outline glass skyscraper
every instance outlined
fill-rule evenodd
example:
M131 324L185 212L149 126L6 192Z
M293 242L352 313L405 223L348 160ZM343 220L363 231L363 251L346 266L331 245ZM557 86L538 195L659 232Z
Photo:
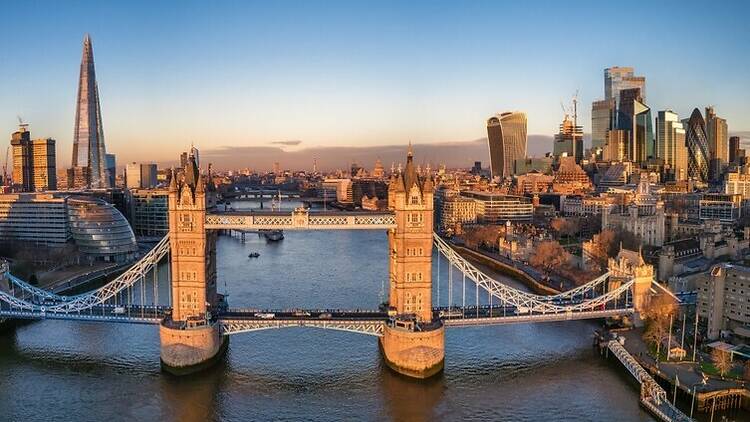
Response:
M685 129L679 119L678 115L671 110L663 110L658 112L656 122L656 157L662 160L663 164L669 168L669 173L672 179L678 181L687 179L687 156L685 142Z
M695 107L689 119L682 120L686 127L686 144L688 152L688 177L704 183L708 181L709 150L704 119L699 109Z
M68 172L68 187L73 188L106 188L111 186L107 171L106 154L102 123L98 88L96 80L92 44L88 33L84 39L83 52L80 70L72 160L72 167Z
M491 173L493 178L498 177L502 179L506 177L510 177L513 173L515 160L525 158L527 146L527 119L525 113L521 112L506 112L492 117L488 119L487 124L488 139L490 154L490 161Z

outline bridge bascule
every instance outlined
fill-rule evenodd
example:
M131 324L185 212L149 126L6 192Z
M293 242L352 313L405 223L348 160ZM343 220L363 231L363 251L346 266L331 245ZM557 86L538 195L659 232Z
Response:
M389 187L389 213L349 213L322 215L299 211L258 216L211 212L207 207L205 183L194 162L180 175L173 175L169 191L169 234L127 271L100 288L77 295L56 294L34 286L12 275L6 267L0 270L0 319L51 319L150 324L159 325L163 368L174 373L187 373L206 366L220 357L227 346L229 335L288 327L307 327L360 333L379 337L380 350L389 367L402 374L417 378L429 377L444 369L444 328L531 322L549 322L633 315L642 309L655 286L652 277L628 277L607 273L584 285L556 295L541 295L520 291L490 277L460 255L444 240L432 232L433 204L431 179L417 174L410 150L404 172L391 179ZM370 311L324 310L316 309L276 310L229 307L222 295L217 292L216 247L217 229L250 228L318 229L383 229L388 231L389 263L389 286L388 307ZM159 286L157 274L159 263L167 260L169 286ZM439 267L444 260L449 266L448 279L441 284ZM433 248L437 251L438 281L433 285Z

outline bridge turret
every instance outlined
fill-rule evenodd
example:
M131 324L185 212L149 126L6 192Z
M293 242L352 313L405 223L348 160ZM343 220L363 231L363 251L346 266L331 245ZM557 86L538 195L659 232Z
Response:
M165 368L178 373L190 372L192 368L199 368L218 354L226 344L226 340L220 335L217 327L210 320L210 313L218 303L216 284L216 232L207 231L205 225L208 203L206 195L205 182L198 170L195 157L191 156L185 169L179 174L173 174L169 189L168 204L172 301L173 305L171 318L165 321L160 330L162 349L161 357Z
M410 144L405 169L389 181L389 209L394 212L396 228L389 230L389 271L390 275L389 306L397 314L384 329L380 344L386 363L397 372L416 378L430 377L442 370L444 361L444 329L440 321L432 322L432 272L433 218L433 184L429 175L421 176L416 170Z

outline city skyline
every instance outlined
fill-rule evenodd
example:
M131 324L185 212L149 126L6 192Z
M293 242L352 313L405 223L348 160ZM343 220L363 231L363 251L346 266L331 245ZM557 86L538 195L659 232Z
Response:
M108 150L118 155L119 163L144 160L137 151L150 148L149 160L167 164L192 141L204 152L273 150L279 156L313 150L388 147L407 143L449 145L483 139L487 115L518 109L528 114L528 133L549 139L548 146L529 144L529 155L551 151L551 140L562 116L558 105L579 89L579 123L590 134L590 103L602 98L602 70L612 66L631 66L648 79L649 105L652 110L672 109L682 117L711 104L728 123L730 133L746 137L750 127L748 107L738 93L750 91L747 80L741 76L748 59L739 53L749 37L738 19L748 7L742 4L726 4L714 21L704 23L711 36L689 41L691 15L686 9L659 5L638 24L636 40L625 42L615 56L604 41L581 36L568 48L569 41L549 42L549 29L535 33L516 24L497 34L487 29L487 18L475 12L493 5L479 4L455 10L445 3L429 8L391 4L367 7L347 5L333 12L308 5L291 8L262 5L242 5L226 24L218 19L220 11L188 3L156 30L148 26L172 10L158 6L147 19L114 8L100 9L95 5L58 9L52 4L16 5L16 15L32 14L43 24L32 34L12 30L20 22L11 22L11 35L1 42L17 57L0 71L0 90L13 100L0 102L1 125L9 134L16 129L15 115L21 115L38 135L57 139L58 167L66 169L72 148L71 123L75 113L75 84L81 37L88 31L97 42L97 60L102 112L106 117ZM706 59L674 74L674 67L662 63L689 60L677 49L656 53L642 47L645 41L654 47L666 44L647 24L671 10L674 22L666 26L674 37L706 47ZM556 16L538 16L541 25L572 17L583 10L561 10L547 3ZM594 52L576 60L560 57L560 48ZM584 10L590 31L601 29L596 16L608 13ZM506 5L501 12L522 20L532 12ZM187 33L180 30L179 19L189 20L206 29ZM508 37L520 42L517 50L498 42ZM365 21L353 23L364 7L369 14ZM232 19L248 20L240 30L230 24ZM230 162L213 161L216 168L232 168ZM519 57L524 58L514 67L500 66ZM485 55L488 46L497 46L497 54ZM354 157L342 155L335 159L344 164ZM424 19L413 22L417 12L424 12ZM254 22L266 18L276 26ZM452 158L436 156L432 163ZM488 162L488 154L475 158ZM78 13L87 19L70 19ZM303 16L300 26L292 22Z

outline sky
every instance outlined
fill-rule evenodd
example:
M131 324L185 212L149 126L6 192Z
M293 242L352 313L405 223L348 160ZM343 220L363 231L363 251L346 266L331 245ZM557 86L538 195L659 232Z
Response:
M32 137L56 138L59 169L70 164L78 74L84 33L92 36L107 150L117 155L119 167L130 161L171 163L192 143L215 160L216 168L251 166L262 170L287 157L318 155L319 165L345 167L358 147L378 153L377 147L413 144L418 155L420 145L471 143L486 136L485 120L495 112L518 110L527 112L530 135L529 150L536 156L552 148L546 143L564 117L561 108L578 91L579 121L590 131L590 102L603 97L603 68L611 66L632 66L647 79L647 103L655 110L670 108L686 118L693 108L714 104L717 114L728 120L730 132L750 132L750 2L728 1L706 8L706 1L615 2L497 1L432 2L348 1L184 1L162 2L26 1L0 0L3 20L0 30L0 130L8 141L20 115L30 126ZM456 154L429 158L438 161L456 161ZM480 151L472 159L489 161Z

